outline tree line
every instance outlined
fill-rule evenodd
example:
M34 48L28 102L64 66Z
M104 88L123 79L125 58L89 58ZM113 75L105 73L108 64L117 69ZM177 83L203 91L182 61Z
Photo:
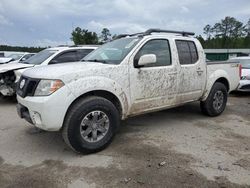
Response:
M205 37L201 35L197 36L197 38L201 43L203 47L208 49L225 48L250 48L250 19L245 24L233 17L228 16L213 25L206 25L203 30ZM82 29L78 26L72 33L71 39L76 45L81 44L102 44L109 41L117 36L116 34L112 36L109 29L103 28L100 37L94 32L89 31L85 29Z
M225 17L225 18L221 20L213 25L209 25L209 24L204 27L203 31L206 37L203 38L201 35L197 37L201 43L204 48L213 49L220 48L224 48L228 49L233 48L250 48L250 19L245 24L233 17Z
M46 48L38 47L28 47L12 46L4 45L0 45L0 51L8 51L23 52L27 52L36 53Z
M233 48L250 48L250 18L247 23L243 23L235 18L228 16L213 25L208 24L204 27L203 32L204 36L200 35L196 37L201 43L203 47L207 49L226 48L228 49ZM96 44L102 44L110 41L116 37L116 34L112 35L108 28L103 28L99 35L95 32L89 31L88 29L84 29L80 27L76 27L71 33L70 39L74 42L75 45ZM0 45L0 51L17 51L34 52L38 52L44 49L40 47L22 47L14 46Z
M71 39L74 43L76 45L93 44L102 44L112 40L112 39L116 37L116 35L113 35L113 37L108 28L103 28L99 37L96 32L92 32L87 29L83 29L79 27L77 27L72 31L71 35Z

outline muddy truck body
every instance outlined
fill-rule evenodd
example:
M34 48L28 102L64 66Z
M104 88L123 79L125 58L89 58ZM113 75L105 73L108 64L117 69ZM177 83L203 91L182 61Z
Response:
M95 152L103 149L111 142L120 125L120 121L133 116L175 107L189 102L200 101L202 113L211 116L221 115L226 106L228 93L237 88L240 77L238 64L221 62L207 64L202 46L196 38L192 37L193 33L159 30L152 29L143 33L119 36L117 39L102 46L84 58L84 63L63 64L37 68L24 72L18 84L18 105L17 109L19 116L39 128L48 131L61 131L65 141L75 152L88 153Z

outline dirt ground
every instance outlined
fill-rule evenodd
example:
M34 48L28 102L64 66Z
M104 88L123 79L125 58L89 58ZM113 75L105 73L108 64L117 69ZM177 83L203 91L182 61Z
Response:
M111 145L103 151L92 155L79 155L67 148L62 139L60 133L54 132L39 132L23 120L18 118L15 108L15 101L8 99L0 99L0 188L11 187L25 188L34 187L105 187L214 187L250 187L250 94L237 94L230 95L227 109L221 116L214 118L206 117L200 113L199 104L195 103L172 109L132 118L122 122L123 126Z

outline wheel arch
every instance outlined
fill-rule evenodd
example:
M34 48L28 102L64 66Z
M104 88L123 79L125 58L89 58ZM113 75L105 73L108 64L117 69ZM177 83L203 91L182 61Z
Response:
M109 91L103 90L93 90L95 91L90 91L81 95L74 100L70 105L67 110L64 118L64 122L67 115L72 108L78 101L83 99L84 98L91 96L95 96L102 97L112 102L115 106L119 112L120 116L121 119L123 114L123 109L122 104L118 97L114 94Z
M230 87L228 79L224 77L221 77L219 78L215 81L213 85L217 82L221 83L225 85L227 89L227 93L228 92L230 91Z
M208 78L209 80L205 91L201 99L201 101L205 101L207 98L211 90L215 83L221 83L225 85L228 93L230 90L230 85L227 77L226 76L222 76L220 77L214 78L212 77Z

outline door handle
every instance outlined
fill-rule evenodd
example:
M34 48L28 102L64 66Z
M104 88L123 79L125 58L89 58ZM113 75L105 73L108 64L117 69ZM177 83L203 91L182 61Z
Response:
M199 76L200 75L204 72L201 68L197 68L197 72Z
M172 73L168 73L168 75L177 75L177 72L170 72Z

